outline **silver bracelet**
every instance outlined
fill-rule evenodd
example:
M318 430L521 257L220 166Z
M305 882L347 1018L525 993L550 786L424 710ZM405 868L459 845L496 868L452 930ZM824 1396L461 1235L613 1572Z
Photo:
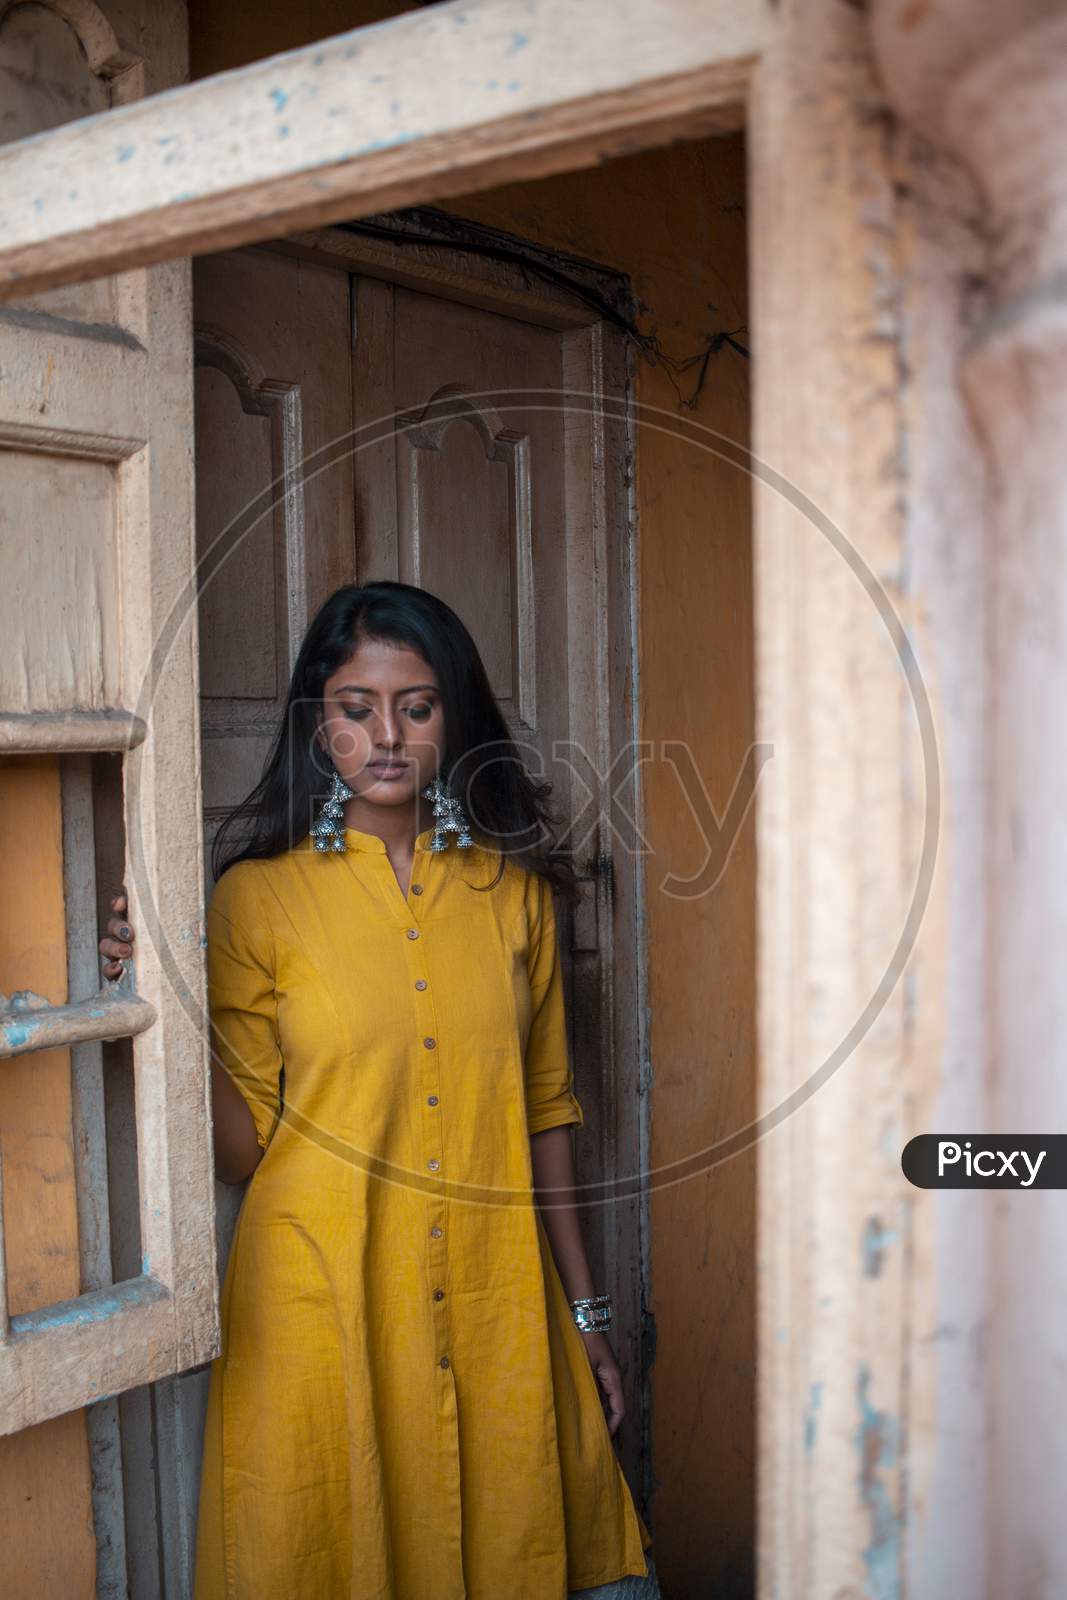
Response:
M611 1325L613 1312L612 1299L610 1295L577 1298L569 1302L574 1320L582 1333L604 1331Z

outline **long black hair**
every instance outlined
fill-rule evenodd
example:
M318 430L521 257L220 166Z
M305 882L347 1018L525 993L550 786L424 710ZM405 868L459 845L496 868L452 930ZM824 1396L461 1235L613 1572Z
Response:
M536 780L528 771L496 700L476 644L462 621L444 601L422 588L400 582L383 581L338 588L321 607L305 634L292 674L284 714L257 786L223 821L212 844L212 869L216 880L240 859L272 857L300 844L309 834L316 804L326 797L332 775L315 737L326 682L366 640L386 641L412 649L432 667L440 689L445 721L445 750L439 774L461 801L476 839L502 852L498 870L489 888L501 879L505 856L540 874L572 905L577 893L573 860L555 843L560 819L548 809L552 783Z

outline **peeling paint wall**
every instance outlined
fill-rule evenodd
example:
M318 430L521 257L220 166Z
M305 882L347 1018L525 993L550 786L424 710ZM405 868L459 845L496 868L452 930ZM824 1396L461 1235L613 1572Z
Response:
M936 711L944 780L943 821L934 890L912 961L913 1104L907 1133L939 1129L982 1130L996 1125L990 1106L988 1023L981 997L988 987L989 933L986 899L990 706L993 688L988 617L987 485L957 379L961 351L987 296L979 202L972 183L960 168L902 129L895 139L895 170L901 221L904 403L908 476L906 540L910 633ZM996 1593L986 1539L992 1516L989 1481L988 1342L991 1278L989 1231L995 1195L920 1191L913 1195L906 1310L908 1393L904 1568L915 1600Z
M730 841L709 839L728 807L753 734L752 602L748 479L676 430L716 430L743 446L748 440L749 363L728 346L712 357L698 405L687 411L665 367L638 362L637 397L646 419L638 432L636 485L639 534L641 735L662 754L644 769L650 855L646 858L648 962L648 1159L657 1184L650 1201L648 1345L659 1352L648 1373L651 1406L650 1515L664 1592L674 1600L713 1593L721 1600L752 1593L755 1476L755 1160L749 1151L709 1170L699 1153L750 1121L755 1106L755 860L752 816L730 819ZM747 289L744 145L739 136L726 136L615 160L596 170L441 201L446 210L629 273L644 311L641 321L674 357L699 351L708 335L745 326ZM322 0L301 8L242 0L222 6L191 0L190 17L193 76L225 69L408 8ZM694 770L662 758L663 740L691 751ZM695 888L666 888L664 880L702 875ZM698 375L694 368L676 381L688 396Z

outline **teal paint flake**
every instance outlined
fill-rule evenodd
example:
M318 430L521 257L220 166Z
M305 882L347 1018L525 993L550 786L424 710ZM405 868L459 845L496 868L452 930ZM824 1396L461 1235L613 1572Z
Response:
M121 147L117 155L117 161L121 163L125 162L132 158L136 151L136 146L132 145L127 145Z
M40 1327L86 1325L107 1320L132 1303L152 1301L167 1297L166 1291L154 1280L149 1279L145 1284L139 1286L132 1292L101 1294L83 1299L60 1310L50 1307L12 1319L13 1330L20 1335Z
M24 989L13 992L10 998L10 1010L15 1011L23 1011L40 1009L40 997L35 996L33 990Z
M511 42L506 53L509 56L513 56L526 47L529 43L529 36L517 30L512 35Z
M823 1384L821 1380L811 1383L809 1401L804 1420L804 1449L810 1455L813 1451L816 1443L818 1415L822 1403Z
M861 1419L853 1436L860 1462L859 1475L860 1496L869 1514L871 1539L862 1554L867 1574L867 1595L870 1600L901 1600L900 1564L900 1518L891 1496L895 1487L887 1478L897 1466L899 1446L898 1428L890 1414L875 1409L869 1398L871 1375L867 1366L861 1366L857 1379L857 1397Z
M285 108L289 99L288 93L281 89L276 87L269 92L269 98L273 101L276 112L280 114Z
M883 1254L887 1247L897 1239L897 1230L885 1226L877 1216L870 1216L866 1221L861 1246L861 1256L864 1275L869 1278L877 1278L881 1271Z

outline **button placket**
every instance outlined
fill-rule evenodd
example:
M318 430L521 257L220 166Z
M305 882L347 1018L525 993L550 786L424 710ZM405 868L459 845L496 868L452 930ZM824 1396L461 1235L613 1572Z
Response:
M421 1071L418 1077L423 1118L422 1163L428 1177L446 1174L441 1097L440 1054L434 993L426 974L420 917L425 911L419 899L425 887L418 857L412 875L419 874L410 887L403 934L410 959L410 968L416 1005L413 1044L420 1054ZM447 1244L448 1236L445 1200L428 1192L425 1220L426 1272L426 1294L435 1318L437 1364L445 1371L449 1368L447 1310Z

